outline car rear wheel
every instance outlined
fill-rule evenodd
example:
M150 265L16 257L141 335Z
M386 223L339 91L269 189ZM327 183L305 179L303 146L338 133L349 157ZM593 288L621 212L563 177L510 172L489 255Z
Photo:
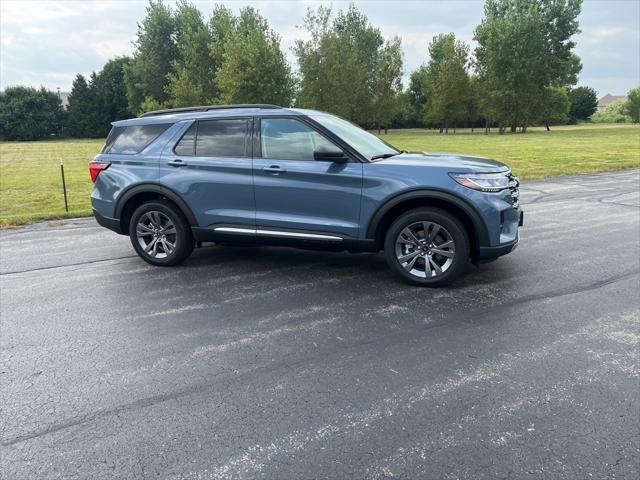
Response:
M194 247L194 242L189 225L180 211L172 203L162 200L158 200L145 203L136 209L131 218L129 226L129 232L132 245L140 257L152 265L161 266L168 266L175 265L185 260L191 253Z
M414 285L436 287L450 284L464 272L469 259L469 240L465 228L455 216L436 208L419 208L404 213L391 225L386 234L384 251L387 262L393 271L407 282Z

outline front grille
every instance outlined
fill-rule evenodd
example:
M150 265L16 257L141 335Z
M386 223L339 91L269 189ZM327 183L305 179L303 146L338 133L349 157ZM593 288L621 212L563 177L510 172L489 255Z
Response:
M519 209L519 179L510 172L507 175L509 182L509 188L512 200L512 204L514 209Z

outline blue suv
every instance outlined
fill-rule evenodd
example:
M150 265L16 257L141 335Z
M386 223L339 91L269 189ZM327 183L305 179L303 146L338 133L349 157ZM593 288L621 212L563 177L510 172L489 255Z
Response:
M101 153L90 164L90 173L95 185L91 197L94 214L98 223L120 234L129 235L134 249L148 263L161 266L174 265L184 261L200 242L277 244L310 248L377 252L382 250L391 269L408 282L422 286L442 286L461 276L470 259L481 264L511 252L518 244L518 229L523 219L518 200L518 181L504 164L489 159L452 154L401 151L351 123L328 113L268 105L231 105L151 111L137 118L115 122Z

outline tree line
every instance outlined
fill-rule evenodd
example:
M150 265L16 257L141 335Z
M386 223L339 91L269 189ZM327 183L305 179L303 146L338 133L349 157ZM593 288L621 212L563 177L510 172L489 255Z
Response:
M148 110L208 104L271 103L332 112L367 128L430 127L446 133L458 127L498 128L499 133L525 131L532 124L552 125L588 119L596 111L597 93L589 87L572 88L582 67L572 37L579 32L578 18L582 0L486 0L483 19L474 31L475 51L452 33L436 35L428 46L428 60L410 74L409 86L403 90L404 61L400 37L387 38L353 5L337 13L327 6L308 10L301 26L307 40L297 40L292 48L298 67L294 73L282 50L280 38L259 11L251 7L241 8L237 16L224 5L216 5L207 19L189 0L180 0L174 10L161 0L150 0L144 19L138 25L133 56L112 59L97 73L76 76L65 112L53 92L25 87L10 87L0 94L0 136L9 139L33 139L60 132L76 137L105 137L112 121L137 115ZM631 96L624 112L638 122L638 94Z

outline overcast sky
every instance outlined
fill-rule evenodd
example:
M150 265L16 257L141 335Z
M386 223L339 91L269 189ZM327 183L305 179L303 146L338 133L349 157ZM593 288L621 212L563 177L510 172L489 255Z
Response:
M40 86L68 91L77 72L86 74L100 69L108 58L132 53L137 24L145 14L146 0L54 1L28 1L0 0L0 88L16 84ZM599 94L623 94L640 83L640 0L585 0L580 18L581 34L577 36L577 52L584 64L578 84L595 87ZM458 38L473 44L473 30L482 18L483 0L399 1L355 1L357 7L367 15L371 23L380 28L385 37L400 35L405 53L405 77L427 58L427 44L435 34L453 31ZM222 1L236 12L242 5L252 5L258 8L282 39L282 47L295 69L291 47L295 39L305 37L299 28L307 6L332 5L336 10L346 8L349 2L287 1ZM214 1L196 1L206 18L213 7Z

